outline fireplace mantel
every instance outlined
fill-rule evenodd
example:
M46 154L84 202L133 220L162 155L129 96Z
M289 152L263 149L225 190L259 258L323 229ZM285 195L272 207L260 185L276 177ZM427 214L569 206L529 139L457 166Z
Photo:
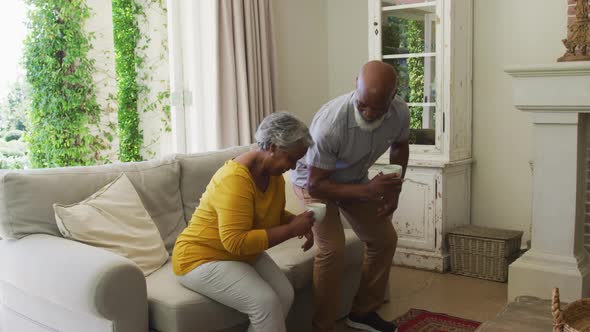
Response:
M514 104L519 111L531 112L533 127L534 170L533 179L533 199L531 248L511 265L509 270L508 293L509 302L519 295L529 295L550 299L552 287L559 287L562 300L567 302L590 296L590 256L584 245L584 223L590 220L590 183L587 175L590 143L590 62L567 62L548 65L513 66L505 69L513 78Z

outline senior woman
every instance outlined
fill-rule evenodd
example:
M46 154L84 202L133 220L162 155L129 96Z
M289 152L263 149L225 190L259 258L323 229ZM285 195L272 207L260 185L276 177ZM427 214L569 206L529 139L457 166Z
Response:
M285 171L295 168L297 160L304 156L309 146L313 143L307 127L292 114L279 112L266 117L259 126L255 136L259 149L245 153L225 163L212 178L188 226L177 239L172 257L173 268L183 286L248 315L250 320L249 331L285 331L285 319L293 301L294 293L291 284L271 258L264 251L293 237L309 234L314 221L312 211L295 216L285 210L285 184L282 175ZM304 251L310 248L313 243L309 241L304 244Z

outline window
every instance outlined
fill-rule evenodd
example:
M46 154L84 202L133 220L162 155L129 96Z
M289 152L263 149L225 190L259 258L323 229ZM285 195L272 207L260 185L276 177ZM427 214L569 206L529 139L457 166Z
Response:
M395 66L399 74L398 93L407 102L411 112L411 123L410 138L412 159L433 162L443 162L470 159L471 153L471 107L472 63L472 22L473 0L369 0L368 30L369 38L369 58L388 62Z
M26 155L27 147L23 136L27 128L27 107L29 102L28 89L25 79L25 71L21 65L22 47L26 32L25 20L26 16L26 8L23 0L4 0L3 9L0 13L0 28L6 32L3 37L3 50L0 55L0 169L6 169L23 168L28 166L28 161Z
M436 22L436 1L396 0L381 1L381 55L382 60L394 66L398 74L398 95L408 103L411 115L411 128L410 143L418 145L435 145L437 87L436 80L437 54L436 43L437 39Z

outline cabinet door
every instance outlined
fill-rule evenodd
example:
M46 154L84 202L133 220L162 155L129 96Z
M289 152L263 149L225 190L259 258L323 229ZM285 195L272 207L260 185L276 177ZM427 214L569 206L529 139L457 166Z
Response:
M405 101L410 109L411 125L409 141L413 153L441 153L442 112L437 112L443 105L439 102L440 96L440 80L438 80L441 62L439 58L442 54L441 40L442 32L438 23L442 8L442 1L432 0L377 0L369 2L369 38L370 58L381 60L393 66L398 74L397 85L397 96Z
M369 59L374 60L381 60L394 66L398 74L397 95L406 101L411 112L410 144L412 158L416 160L427 160L458 161L471 158L472 58L473 0L368 0L368 33Z
M437 171L434 169L409 167L406 173L406 180L404 183L398 208L394 214L392 220L398 235L398 247L427 250L435 250L435 211L436 203L435 190L437 178ZM379 165L375 165L370 171L370 176L373 176L380 171Z

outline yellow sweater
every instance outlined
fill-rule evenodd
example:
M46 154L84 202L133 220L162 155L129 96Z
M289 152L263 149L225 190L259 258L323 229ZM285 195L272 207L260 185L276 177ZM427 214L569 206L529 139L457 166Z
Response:
M200 265L211 261L228 260L242 261L250 263L254 262L257 256L268 248L268 237L265 229L277 226L282 223L286 223L292 214L285 210L285 184L282 176L272 176L265 192L260 191L256 186L252 177L247 167L234 161L230 160L216 172L201 199L200 204L194 213L188 227L181 233L176 242L172 256L173 271L178 275L184 275Z

